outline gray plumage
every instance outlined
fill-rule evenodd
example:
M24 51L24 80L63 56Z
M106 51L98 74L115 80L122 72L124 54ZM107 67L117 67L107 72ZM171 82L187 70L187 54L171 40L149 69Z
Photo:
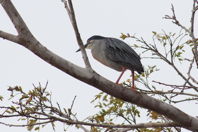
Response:
M91 50L92 56L97 60L105 65L118 71L122 71L124 67L124 69L129 69L133 71L138 71L136 72L141 73L144 71L141 63L140 58L136 52L128 45L124 42L120 40L119 39L106 37L96 35L91 37L87 40L87 45L86 43L85 48L90 48Z

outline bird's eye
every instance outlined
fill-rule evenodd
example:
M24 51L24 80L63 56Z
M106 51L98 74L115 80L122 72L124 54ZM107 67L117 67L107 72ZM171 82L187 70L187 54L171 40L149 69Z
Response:
M91 40L87 43L93 43L94 40Z
M90 39L89 41L86 43L90 43Z

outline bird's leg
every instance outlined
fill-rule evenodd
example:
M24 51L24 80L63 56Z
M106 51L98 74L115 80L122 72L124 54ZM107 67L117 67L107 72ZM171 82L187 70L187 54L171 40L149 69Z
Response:
M132 72L132 85L131 89L134 90L136 90L135 86L134 77L134 70L130 71Z
M116 84L118 84L122 76L126 70L125 68L122 68L122 71L116 82Z

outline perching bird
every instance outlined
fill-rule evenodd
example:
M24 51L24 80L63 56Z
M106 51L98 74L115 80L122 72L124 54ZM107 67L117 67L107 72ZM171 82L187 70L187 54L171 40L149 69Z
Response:
M83 45L88 49L91 49L92 56L97 60L103 64L115 70L120 71L121 71L121 73L116 82L116 84L118 84L120 79L125 71L127 69L131 70L132 74L132 89L136 90L135 89L134 82L134 71L137 71L140 75L140 73L144 72L140 59L140 58L136 52L128 45L124 42L118 39L114 38L106 37L96 35L91 37L87 40L87 44ZM80 51L80 49L76 51L76 52Z

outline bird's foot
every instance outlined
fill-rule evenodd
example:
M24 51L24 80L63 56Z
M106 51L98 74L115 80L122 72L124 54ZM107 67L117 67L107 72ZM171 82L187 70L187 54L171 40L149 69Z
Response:
M136 87L134 86L132 86L131 89L132 91L136 91Z

